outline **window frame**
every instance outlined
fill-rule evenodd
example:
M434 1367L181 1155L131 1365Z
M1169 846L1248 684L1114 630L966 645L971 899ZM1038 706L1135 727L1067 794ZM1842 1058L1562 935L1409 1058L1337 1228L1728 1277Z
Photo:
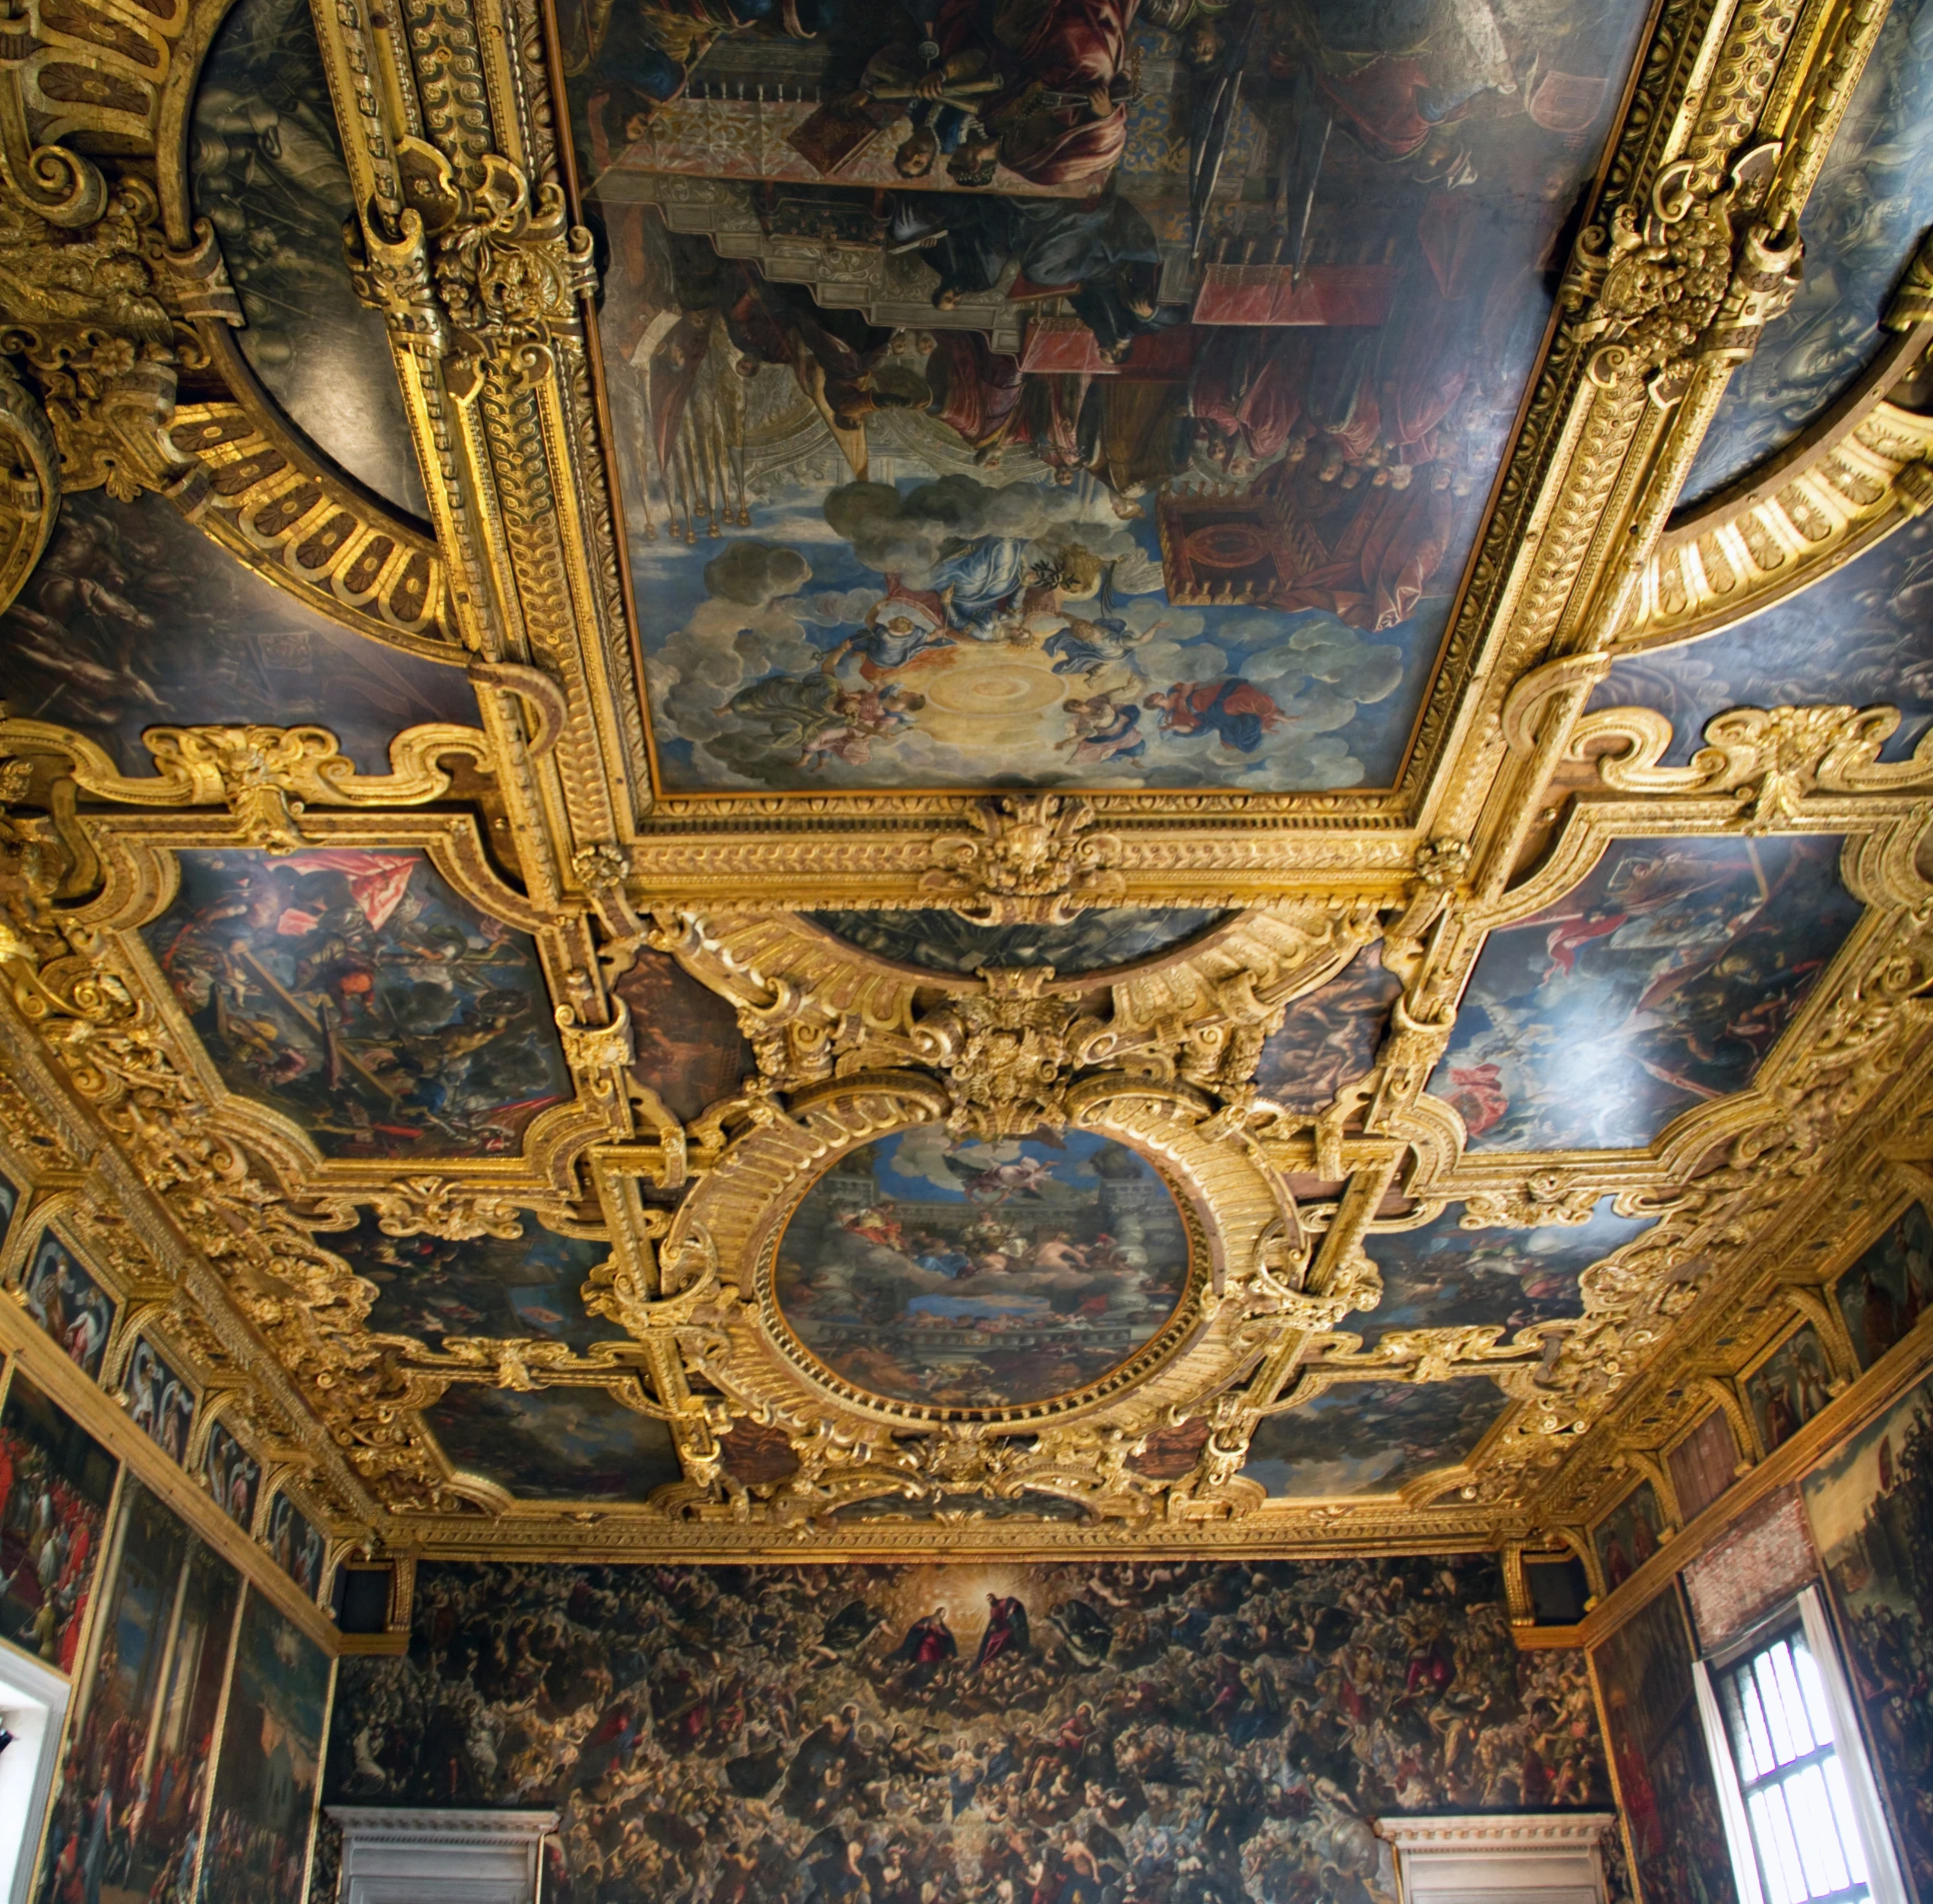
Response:
M1810 1584L1726 1647L1692 1662L1698 1707L1712 1765L1731 1863L1742 1904L1767 1904L1732 1741L1718 1702L1713 1673L1728 1669L1792 1626L1794 1614L1820 1678L1833 1731L1833 1748L1843 1772L1866 1862L1869 1904L1913 1904L1901 1874L1892 1832L1873 1776L1860 1720L1825 1604L1817 1584Z

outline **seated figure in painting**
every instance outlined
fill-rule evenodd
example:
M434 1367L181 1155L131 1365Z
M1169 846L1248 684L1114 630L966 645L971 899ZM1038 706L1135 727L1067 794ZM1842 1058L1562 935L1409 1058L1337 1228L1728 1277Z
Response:
M969 133L954 156L953 175L960 184L992 183L992 159L1020 177L1045 187L1100 181L1117 165L1126 144L1127 46L1136 0L945 0L935 31L941 59L921 80L919 91L930 98L997 79L978 110L979 132Z
M875 743L891 739L913 725L913 716L925 707L925 697L894 688L846 689L833 677L831 657L819 668L799 678L776 673L739 690L718 713L764 724L773 747L799 750L797 764L810 772L820 771L831 757L855 766L869 763Z

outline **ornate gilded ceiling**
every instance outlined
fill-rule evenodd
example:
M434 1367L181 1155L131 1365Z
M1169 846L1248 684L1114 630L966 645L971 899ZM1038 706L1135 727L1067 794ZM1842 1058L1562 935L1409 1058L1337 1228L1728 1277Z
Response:
M1919 0L1586 0L873 9L256 0L29 0L0 46L0 505L2 1160L21 1193L2 1267L24 1306L179 1459L269 1476L248 1514L305 1513L339 1552L764 1555L959 1548L1576 1551L1600 1591L1895 1342L1927 1303L1933 659L1926 580L1933 137Z

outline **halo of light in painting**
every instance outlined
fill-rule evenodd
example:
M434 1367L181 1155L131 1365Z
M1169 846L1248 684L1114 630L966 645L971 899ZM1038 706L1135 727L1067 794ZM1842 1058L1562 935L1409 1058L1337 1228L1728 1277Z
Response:
M1170 1323L1187 1289L1190 1257L1187 1227L1173 1193L1147 1159L1115 1139L1086 1130L986 1144L953 1138L936 1125L869 1141L842 1158L810 1185L780 1239L771 1292L784 1325L815 1361L858 1390L880 1399L952 1410L1019 1408L1087 1388L1146 1350Z

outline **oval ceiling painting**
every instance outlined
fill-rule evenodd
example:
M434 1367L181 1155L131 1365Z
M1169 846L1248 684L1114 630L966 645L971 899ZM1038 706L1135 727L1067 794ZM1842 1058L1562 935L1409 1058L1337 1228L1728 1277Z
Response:
M1117 1141L1081 1130L988 1144L954 1139L942 1128L927 1126L873 1141L848 1154L809 1189L782 1237L774 1288L779 1307L798 1339L836 1375L882 1398L950 1407L998 1408L1042 1401L1092 1383L1154 1339L1187 1287L1189 1249L1181 1213L1169 1189L1145 1159Z

